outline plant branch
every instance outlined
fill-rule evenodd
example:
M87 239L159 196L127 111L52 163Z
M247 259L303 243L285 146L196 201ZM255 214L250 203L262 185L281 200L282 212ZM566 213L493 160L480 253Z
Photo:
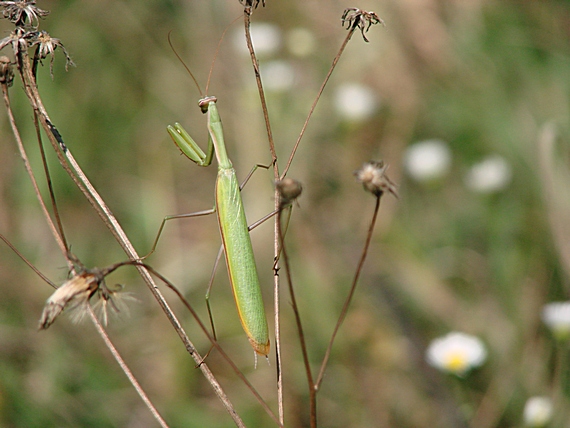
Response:
M30 103L50 141L61 165L82 192L131 260L136 260L140 258L122 228L109 208L90 182L77 163L55 127L50 120L46 110L41 100L29 62L29 58L25 50L19 50L18 55L18 66L26 94ZM137 266L138 271L169 320L171 324L182 341L187 351L195 361L227 411L238 426L244 426L243 422L233 407L229 399L206 364L202 364L202 358L192 343L147 270L142 266Z
M382 193L376 196L376 201L372 218L369 228L365 244L353 280L349 293L345 301L339 317L330 340L324 357L321 366L314 389L319 390L322 382L328 361L330 357L333 344L337 334L345 318L356 288L369 248L379 210Z

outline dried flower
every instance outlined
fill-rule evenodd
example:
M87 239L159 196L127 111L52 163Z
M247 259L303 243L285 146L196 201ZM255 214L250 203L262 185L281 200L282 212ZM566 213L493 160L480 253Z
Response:
M97 290L102 279L92 273L84 272L74 276L57 289L47 300L39 322L39 329L47 329L65 308L76 308L87 305L90 298Z
M371 161L364 164L361 169L355 172L355 174L357 181L361 182L366 190L378 197L380 197L386 190L393 194L396 198L399 198L396 188L396 185L387 177L386 172L388 165L381 161Z
M528 399L525 405L523 416L525 425L528 426L537 428L546 426L551 420L553 415L553 405L550 398L546 397L535 396Z
M9 58L5 56L0 56L0 83L5 85L9 87L13 84L14 74L12 68L12 64Z
M385 27L385 22L374 12L361 10L357 8L346 8L342 16L341 20L343 27L346 23L347 29L353 31L358 27L360 30L363 38L365 42L369 42L364 33L367 32L372 25L381 24Z
M432 341L427 350L426 355L428 363L440 370L461 376L465 375L468 371L483 364L487 356L487 352L482 342L476 337L458 332L452 332L445 336Z
M40 61L51 54L50 65L50 73L53 79L53 69L54 53L56 48L60 47L66 58L66 70L71 66L75 65L61 41L56 38L52 38L46 31L28 31L21 27L17 27L11 34L0 41L0 50L11 44L15 56L17 56L22 52L33 46L38 46L37 57Z
M108 288L105 283L104 277L119 267L130 262L119 263L103 269L96 268L88 270L83 267L75 257L70 256L77 266L79 273L75 275L56 290L47 300L40 318L38 329L47 329L61 313L65 309L74 311L73 320L77 321L81 320L87 312L89 302L92 297L96 295L97 301L94 306L98 311L104 325L107 321L107 306L110 304L113 309L118 312L125 307L123 303L116 299L118 291L120 291L121 287L115 290Z
M21 52L27 50L29 46L29 41L35 37L36 31L27 31L21 27L16 27L15 30L10 33L10 35L0 40L0 51L10 44L11 44L15 57Z
M570 337L570 301L564 302L555 302L547 304L543 307L542 318L543 322L550 328L556 338L560 340L568 340Z
M254 9L257 8L257 7L260 2L260 0L239 0L239 1L243 6L248 7L253 7ZM262 6L265 7L265 0L261 0Z
M3 16L12 22L17 26L23 26L27 24L32 27L37 28L39 25L39 19L43 18L49 14L49 11L43 10L35 6L36 1L26 1L21 0L17 1L1 1L0 4L4 9Z
M69 66L75 66L72 60L64 46L58 38L54 38L49 35L46 31L41 31L37 33L37 35L32 41L30 46L38 45L38 55L40 60L45 59L49 55L51 55L50 64L50 73L53 79L53 72L54 52L57 47L60 47L64 54L66 58L66 63L65 67L67 72Z
M279 206L281 210L282 209L291 204L299 197L302 192L302 186L300 182L294 179L288 177L283 179L276 182L276 188L280 196Z

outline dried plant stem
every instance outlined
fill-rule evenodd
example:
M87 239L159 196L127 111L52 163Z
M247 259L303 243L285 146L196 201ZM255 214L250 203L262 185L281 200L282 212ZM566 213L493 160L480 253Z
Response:
M85 175L64 143L58 131L53 125L41 100L29 62L29 58L26 51L20 51L18 57L18 67L24 86L25 92L32 107L42 126L46 132L61 165L82 192L112 233L131 260L136 260L140 258L118 222L106 204ZM243 422L235 410L229 399L197 351L150 275L144 266L137 266L138 271L169 320L182 341L187 351L199 365L200 369L212 387L225 408L233 419L237 426L244 426Z
M12 251L20 257L38 276L45 282L55 289L57 286L29 261L6 237L0 234L0 239L4 241L4 243L10 247Z
M379 210L381 198L381 194L376 197L376 201L374 211L363 250L353 280L349 293L345 301L338 320L336 324L324 357L321 366L315 385L315 389L318 390L322 382L328 361L329 360L333 344L339 329L345 318L356 288L369 248Z
M99 334L102 338L105 344L110 351L129 380L153 416L162 427L168 428L168 426L148 397L138 382L114 345L90 306L88 305L87 307L89 315ZM57 288L53 282L51 281L42 273L22 254L18 250L10 241L1 234L0 233L0 238L39 276L47 283L54 288ZM118 266L129 263L120 263L114 266ZM68 257L68 261L73 265L73 263Z
M316 428L317 424L316 401L316 390L310 365L304 332L297 303L293 286L288 255L286 249L283 235L281 232L281 226L279 228L279 233L280 249L282 253L283 263L284 264L291 301L291 305L293 310L303 358L309 389L310 424L311 428ZM281 224L281 211L279 211L277 220L279 225Z
M265 95L260 74L259 65L252 42L250 30L252 9L249 5L244 8L244 22L246 41L251 58L261 103L263 112L270 151L274 168L274 177L275 181L279 178L279 174L277 162L277 155L275 149L273 136L270 123Z
M274 271L274 326L277 381L277 390L279 421L282 426L284 423L283 375L282 370L280 325L280 288L278 270L278 262L280 247L279 236L280 232L279 219L279 214L274 221L274 258L275 262ZM275 181L279 179L279 171L278 160L274 144L265 95L260 74L259 65L252 42L250 30L251 22L252 5L244 6L244 24L247 47L250 53L251 58L263 112L270 151L272 159L274 177ZM279 194L276 189L274 194L275 210L279 210Z
M292 150L286 165L280 179L283 179L286 175L290 167L300 143L303 137L309 122L319 100L339 60L352 36L356 28L357 27L352 27L348 32L337 54L333 60L332 64L319 90L311 107L295 144Z
M55 221L58 227L60 237L66 249L70 250L69 249L66 239L63 226L57 205L55 194L47 160L45 150L42 139L40 127L39 120L36 114L34 114L34 123L36 131L36 136L38 143L40 154L41 154L45 177L48 188ZM36 76L35 71L33 76Z
M214 335L209 333L208 329L205 324L201 321L200 317L180 291L165 277L153 268L141 262L136 261L132 264L143 266L157 277L175 293L190 312L208 339L226 361L232 368L236 374L249 389L266 412L280 427L282 424L274 414L262 397L235 364L231 358L224 350L217 341Z
M94 313L91 307L89 305L89 316L103 340L105 344L135 389L136 391L161 427L168 428L168 424L164 420L144 391L110 339L107 333Z
M58 246L64 255L67 253L67 247L57 230L55 225L44 202L36 180L24 146L12 112L8 91L6 83L1 83L3 96L13 134L16 140L16 143L21 157L23 161L25 170L30 178L33 187L49 227L55 239Z

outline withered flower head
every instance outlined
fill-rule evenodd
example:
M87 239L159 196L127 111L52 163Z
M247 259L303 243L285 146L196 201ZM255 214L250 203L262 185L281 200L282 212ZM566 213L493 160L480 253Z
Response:
M356 28L360 29L363 38L365 42L369 42L365 35L372 25L381 24L385 27L385 22L374 12L370 11L370 12L356 8L346 8L341 18L343 27L346 24L348 30L355 30Z
M78 308L81 306L87 305L90 298L97 290L102 279L92 273L84 272L74 276L58 288L47 300L42 313L39 323L39 329L47 329L65 308Z
M72 321L80 321L87 313L90 299L95 296L96 300L93 308L103 324L107 325L107 308L109 304L115 312L129 311L122 298L135 300L126 293L118 293L123 288L119 286L114 290L109 288L105 283L104 277L123 264L119 263L104 269L96 268L89 270L79 266L81 272L75 275L56 290L46 301L39 323L39 329L47 329L64 310L72 311ZM78 265L78 260L73 261Z
M12 64L9 58L5 56L0 56L0 84L6 84L7 86L11 86L14 78L14 74L12 68Z
M248 7L257 8L257 7L260 2L261 1L263 7L265 7L265 0L240 0L239 1L243 6Z
M8 36L0 40L0 50L11 44L13 51L16 56L22 51L26 51L30 45L29 41L34 38L37 32L33 31L27 31L21 27L16 27Z
M360 169L354 173L358 181L362 183L365 189L378 197L382 196L383 193L387 191L393 194L397 198L399 198L395 184L387 177L386 173L388 166L381 160L379 161L371 161L364 164L361 169Z
M50 73L53 79L53 72L54 52L58 46L60 47L64 54L66 58L66 63L65 67L67 72L69 66L75 66L72 60L60 39L52 37L45 31L41 31L37 33L37 35L31 42L30 46L38 45L38 55L40 60L45 59L49 55L51 55L50 64Z
M32 27L38 28L39 23L39 19L43 18L49 14L49 11L43 10L35 6L36 1L26 1L20 0L18 1L1 1L0 6L4 8L3 16L18 26L23 26L27 24Z
M279 206L281 210L282 209L291 204L299 197L302 192L302 186L300 182L294 179L288 177L276 182L276 188L280 196Z

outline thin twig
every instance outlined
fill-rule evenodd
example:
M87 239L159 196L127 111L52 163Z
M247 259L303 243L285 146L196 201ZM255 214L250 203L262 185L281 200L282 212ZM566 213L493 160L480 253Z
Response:
M120 225L106 204L87 178L63 141L60 134L50 120L37 89L30 66L27 52L19 51L18 66L26 94L34 111L38 116L43 127L56 153L61 165L74 181L111 232L131 260L136 260L140 258ZM235 410L229 399L206 364L202 364L202 358L189 338L148 272L143 266L137 266L138 271L169 320L171 324L182 341L187 351L199 366L202 372L214 390L226 410L238 426L244 426L243 422ZM77 184L79 179L81 185Z
M315 98L305 121L295 144L292 150L286 165L281 175L280 179L283 179L287 173L295 156L297 150L306 130L313 113L320 98L340 58L352 36L356 28L351 28L344 40L337 54L333 60L332 64Z
M6 105L8 115L13 134L16 140L16 143L26 171L31 180L34 191L37 197L49 227L56 242L63 254L67 254L67 249L66 245L59 234L55 225L44 202L36 180L24 146L12 112L8 91L6 83L1 83L4 101Z
M310 422L312 428L317 428L316 397L316 391L315 386L310 365L304 332L296 299L291 274L289 260L286 249L283 236L281 232L281 228L279 228L279 239L281 252L287 278L287 282L290 294L291 304L294 314L305 367L306 375L309 388ZM278 224L281 225L281 210L278 214Z
M51 201L52 208L56 223L58 227L60 237L67 251L69 251L69 247L66 239L64 230L56 200L55 193L47 161L45 149L44 147L41 133L39 120L37 115L34 111L34 124L36 131L36 136L41 156L45 176ZM39 59L40 47L38 44L34 57L32 72L35 80L37 83L37 66L40 60Z
M279 216L277 216L274 223L274 259L276 264L274 271L274 326L277 381L277 392L279 419L281 424L284 424L284 406L283 379L281 354L280 315L280 288L278 270L278 260L280 248L279 237ZM259 65L252 42L250 29L251 25L252 4L246 3L244 10L244 23L246 42L251 58L263 112L268 140L269 148L271 154L274 174L274 180L279 180L279 171L278 160L275 148L263 85L261 79ZM278 210L279 196L277 189L274 194L275 210Z
M157 277L176 294L192 315L208 339L226 361L232 368L237 375L253 394L258 401L270 417L280 426L282 426L282 424L274 414L258 392L241 371L235 364L231 358L224 350L213 335L210 334L206 326L201 320L198 314L179 290L165 277L153 268L143 263L136 261L132 264L144 267Z
M149 409L155 418L163 428L168 428L168 426L148 397L108 336L102 325L95 315L91 306L87 304L87 308L89 315L99 334L108 348L131 383L145 404ZM51 281L42 273L22 254L21 254L11 242L0 233L0 238L39 276L46 282L54 288L57 288L53 282ZM119 263L108 269L108 273L120 266L128 263ZM74 262L67 257L69 263L73 266Z
M53 289L58 287L41 272L11 243L4 235L0 234L0 239L4 241L27 265L45 282L49 284Z
M148 397L131 371L110 339L107 333L94 313L92 308L88 305L88 312L91 320L95 326L100 336L102 337L105 344L135 389L138 394L162 428L168 428L168 424L164 420L154 405Z
M259 63L256 56L251 37L250 27L251 23L250 19L252 11L252 7L246 6L244 9L244 22L246 41L251 58L254 71L263 112L270 151L274 168L274 178L276 181L279 177L279 172L277 162L277 155L275 149L273 137L268 112L267 105L259 68Z
M345 319L349 307L357 285L360 274L367 255L373 233L380 205L381 198L382 194L376 195L376 201L373 216L368 231L367 237L355 275L348 295L345 301L327 348L325 355L323 359L317 380L315 384L315 389L318 391L322 382L328 361L330 357L333 344L340 327Z

